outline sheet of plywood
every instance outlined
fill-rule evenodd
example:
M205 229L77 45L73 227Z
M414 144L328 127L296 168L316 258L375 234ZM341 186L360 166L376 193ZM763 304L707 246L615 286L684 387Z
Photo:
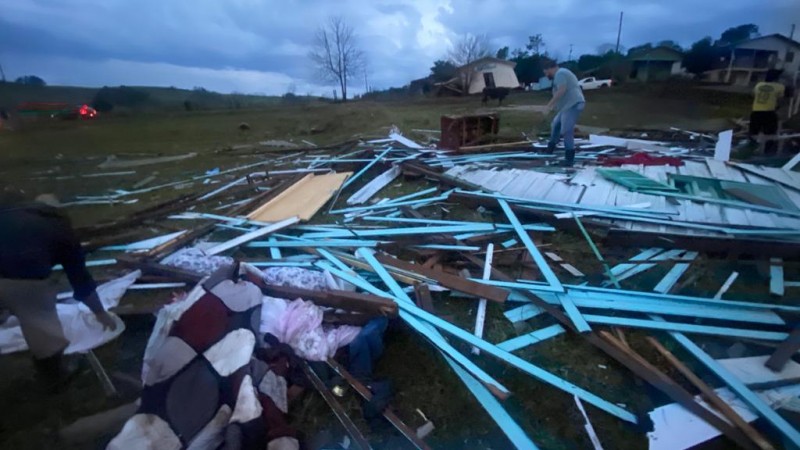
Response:
M274 222L297 216L304 221L309 220L338 190L352 172L345 172L321 175L309 174L276 197L249 214L248 219L266 222Z

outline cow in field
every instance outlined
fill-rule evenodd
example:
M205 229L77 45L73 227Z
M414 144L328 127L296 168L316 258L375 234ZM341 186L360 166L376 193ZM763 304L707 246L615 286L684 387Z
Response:
M489 99L498 99L498 105L502 105L503 99L510 94L511 89L503 87L485 87L483 90L482 104L485 106Z

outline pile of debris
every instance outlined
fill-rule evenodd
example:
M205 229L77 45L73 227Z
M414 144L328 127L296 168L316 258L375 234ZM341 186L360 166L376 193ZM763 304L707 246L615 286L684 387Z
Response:
M583 406L584 402L618 419L647 429L651 449L687 449L722 434L743 448L777 448L784 441L800 447L800 432L777 409L800 411L800 365L791 359L800 347L800 330L793 318L800 310L788 297L797 297L800 280L787 280L800 253L800 173L793 172L797 157L780 169L730 162L731 134L686 145L594 135L579 141L578 168L564 170L551 167L559 155L544 154L544 145L534 142L462 152L424 146L395 132L385 139L367 141L338 151L315 149L152 187L113 192L93 199L120 201L187 182L215 179L210 189L159 204L124 218L82 229L95 265L121 266L137 271L127 289L195 288L179 301L165 298L145 356L142 404L111 445L116 449L158 438L172 446L213 447L224 440L287 439L296 437L284 418L292 385L314 386L338 416L355 447L370 448L370 444L340 403L335 379L343 380L367 401L365 408L385 417L414 448L429 448L423 438L433 429L413 430L387 405L385 392L367 383L380 349L387 320L399 320L430 343L516 448L537 448L537 444L503 405L514 392L480 360L491 357L574 397L594 447L600 449L603 436L596 433ZM633 410L520 356L517 352L567 333L577 336L672 400L650 411ZM770 299L734 298L726 294L740 274L703 281L719 288L714 296L674 294L701 275L692 269L699 261L724 257L767 268ZM501 308L511 324L540 319L548 325L498 343L483 337L488 308ZM478 302L469 326L445 319L435 306L440 296L461 297ZM723 358L698 344L710 336L754 348L759 356ZM562 251L545 240L571 232L583 248ZM218 399L192 398L184 385L191 381L220 394ZM412 191L393 197L377 198L391 186ZM658 361L637 350L646 343L660 356ZM117 308L119 315L144 311L133 304ZM655 283L632 282L654 272L661 274ZM349 360L341 364L333 356L349 346ZM132 231L149 233L148 238L131 243ZM664 343L693 358L682 362ZM710 375L722 386L716 389L702 379ZM191 420L177 412L183 408L193 411ZM171 232L152 237L154 226ZM255 433L251 425L257 421L267 427ZM749 424L763 418L765 428Z

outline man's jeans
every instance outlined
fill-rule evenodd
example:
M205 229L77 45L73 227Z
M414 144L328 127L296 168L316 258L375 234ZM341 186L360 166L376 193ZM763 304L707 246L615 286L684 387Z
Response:
M547 147L551 150L554 150L560 139L562 132L563 132L565 152L565 162L570 165L574 163L574 156L575 152L574 145L574 129L580 115L584 109L586 103L580 102L571 107L563 110L558 113L553 120L551 126L551 136Z

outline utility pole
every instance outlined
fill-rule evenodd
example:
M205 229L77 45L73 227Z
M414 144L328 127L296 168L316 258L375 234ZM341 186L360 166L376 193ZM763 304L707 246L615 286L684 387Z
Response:
M6 83L6 80L5 74L2 68L2 65L0 65L0 82Z
M369 87L367 74L367 70L365 68L364 71L364 75L365 89L365 93L369 93Z
M791 30L789 35L789 39L793 39L794 31L795 33L796 24L793 23L791 26Z
M570 48L569 52L568 61L572 61L573 45L574 44L570 44Z
M619 53L620 42L622 25L623 19L623 11L621 11L620 14L619 22L617 39L616 44L615 53Z

